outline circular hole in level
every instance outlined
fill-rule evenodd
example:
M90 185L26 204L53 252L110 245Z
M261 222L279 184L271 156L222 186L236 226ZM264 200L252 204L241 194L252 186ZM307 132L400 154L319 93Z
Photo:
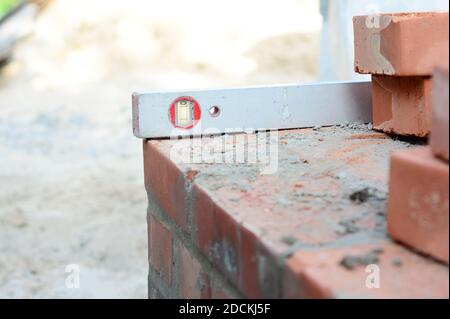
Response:
M217 106L213 106L209 109L209 113L212 117L216 117L219 116L220 112L220 108Z

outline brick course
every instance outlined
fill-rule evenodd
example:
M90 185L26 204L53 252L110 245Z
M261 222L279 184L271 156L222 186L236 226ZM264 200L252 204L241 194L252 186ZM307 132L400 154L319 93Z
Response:
M214 201L203 189L195 185L193 189L193 231L194 241L202 253L206 256L232 281L237 281L240 272L239 263L239 252L238 223L218 205Z
M149 260L150 264L156 272L160 274L161 278L162 278L168 286L171 282L172 262L172 235L168 229L158 220L152 215L150 215L149 221Z
M175 164L171 162L167 154L160 152L157 146L160 142L156 141L150 141L143 144L145 156L144 159L144 167L145 185L147 192L152 194L162 208L182 229L186 229L187 223L186 193L185 188L186 181L183 174L177 168Z
M179 290L178 294L181 298L188 299L198 299L207 297L210 293L208 287L209 278L207 273L202 268L200 263L189 251L182 243L178 242L176 246L177 262L178 260L177 277Z
M279 132L278 171L272 175L260 175L260 164L206 164L183 164L170 159L171 149L180 141L168 140L155 142L144 141L145 174L146 180L151 218L150 229L156 228L161 235L150 235L150 262L155 251L158 256L162 246L168 250L168 234L160 229L167 229L170 234L173 248L172 263L164 262L171 270L162 271L159 266L150 271L149 287L158 287L150 291L152 296L196 298L327 297L338 298L351 296L351 285L342 287L332 282L311 264L305 272L298 265L298 256L310 253L315 256L328 251L332 254L336 250L352 253L355 245L394 245L387 236L385 222L389 155L391 151L407 148L407 143L393 140L381 133L375 133L362 125L353 127L294 130ZM411 252L407 252L414 257L408 264L408 273L433 273L430 281L422 283L423 294L416 290L414 296L448 297L448 292L434 286L437 280L448 281L448 267ZM180 224L179 215L168 211L176 205L163 203L171 197L157 195L164 186L166 192L183 193L182 202L176 204L183 208L185 224ZM358 295L375 297L408 296L408 285L380 293L359 290ZM156 167L172 171L157 173L169 180L163 181L156 179L150 169ZM344 274L351 283L360 280L360 270ZM337 259L329 259L328 269L342 269ZM400 278L409 278L404 267L398 269ZM152 163L156 153L161 164ZM234 144L235 149L243 148L246 144ZM213 139L228 141L225 135ZM162 226L151 226L156 219ZM164 279L172 273L170 282Z

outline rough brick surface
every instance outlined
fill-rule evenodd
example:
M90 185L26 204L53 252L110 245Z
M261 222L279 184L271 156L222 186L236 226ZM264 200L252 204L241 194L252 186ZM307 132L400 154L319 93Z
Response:
M240 249L242 257L240 263L241 274L238 286L240 287L244 295L250 298L273 298L280 296L279 287L279 282L280 278L278 261L276 257L260 240L261 233L254 233L247 228L242 227L240 234Z
M205 238L211 239L207 251L202 244L201 249L220 267L224 270L245 294L254 297L278 297L276 263L272 256L287 254L297 246L316 246L343 240L349 235L355 235L384 229L382 214L384 210L385 186L389 150L401 147L402 143L394 143L384 135L366 131L343 130L322 131L303 130L298 132L282 132L280 138L279 171L273 175L260 175L258 165L205 165L196 167L199 173L196 177L195 184L209 191L205 200L209 205L201 205L202 209L194 209L194 220L198 220L196 213L207 218L198 223ZM370 193L370 200L352 206L351 195L360 191ZM374 240L369 235L364 240ZM219 220L217 213L222 215Z
M435 155L448 162L449 158L449 76L448 69L438 69L434 71L433 80L433 105L432 128L430 143L432 150Z
M172 234L161 222L157 220L154 216L150 215L149 218L149 258L150 264L156 272L160 274L162 279L165 281L166 285L170 286L171 282L172 262Z
M211 197L202 189L195 185L193 189L193 193L194 203L193 207L194 217L194 241L202 252L233 281L237 281L239 277L239 256L238 225L234 219L223 210L220 206L215 204Z
M373 120L374 128L389 133L393 133L401 135L412 135L420 137L424 137L428 135L431 127L432 99L432 79L429 77L407 77L381 76L373 75L372 80Z
M390 235L394 238L418 250L448 263L449 249L449 165L433 157L429 147L422 147L414 149L395 152L391 157L390 191L388 211L388 227Z
M355 56L355 70L359 73L402 76L430 76L437 63L448 63L449 55L449 26L448 13L408 13L406 14L385 14L369 16L360 16L354 17Z
M209 284L210 298L213 299L231 299L235 298L235 297L228 293L221 287L219 286L217 282L211 281L209 281L208 284Z
M208 275L202 268L202 266L198 260L179 242L178 242L175 249L176 249L178 267L177 269L179 296L180 298L189 299L197 299L210 297L209 280Z
M284 287L284 297L289 298L444 298L448 298L449 292L448 272L448 268L424 257L421 257L399 245L387 242L380 242L379 244L365 245L356 245L351 247L335 249L326 249L315 251L298 251L288 260L283 283Z
M153 282L150 280L149 279L148 292L148 298L151 299L165 299L164 295L163 295Z
M147 192L158 201L158 203L167 214L184 230L187 226L185 179L183 175L171 161L168 154L163 154L157 149L158 141L144 141L143 146L144 150L144 170L145 184Z
M179 294L206 297L275 297L288 296L284 290L284 274L288 273L286 258L298 252L311 252L351 248L357 244L390 243L386 231L387 184L390 152L410 147L408 143L392 140L387 135L369 130L365 125L350 124L342 127L281 131L276 142L278 152L273 153L279 168L272 174L262 176L261 171L268 163L184 163L168 156L175 147L184 151L196 153L199 149L193 144L198 138L186 141L168 140L157 142L144 142L151 146L144 146L144 156L153 156L154 151L161 155L161 160L171 162L158 166L173 169L188 182L183 184L171 183L173 193L181 186L186 195L184 205L187 209L187 231L181 240L175 221L161 204L161 214L166 215L169 229L186 249L183 257L179 257L179 250L175 248L174 280L177 284L170 287L172 296ZM212 150L213 155L225 156L229 153L252 149L251 141L256 139L256 134L239 134L214 137L211 142L231 146L231 151L218 148ZM437 276L443 281L448 280L448 272L440 271ZM438 267L448 268L430 260L424 267ZM291 289L291 296L300 296L294 285ZM299 282L299 278L293 273L293 282ZM332 296L341 297L346 295L333 292ZM191 291L189 287L203 287L201 291L195 289ZM412 272L421 270L412 264ZM433 281L425 289L432 289ZM321 297L321 290L317 290L316 295Z

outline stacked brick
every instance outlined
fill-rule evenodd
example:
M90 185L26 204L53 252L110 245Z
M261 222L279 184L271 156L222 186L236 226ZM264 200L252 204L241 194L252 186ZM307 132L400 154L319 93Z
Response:
M449 258L449 194L448 135L449 131L448 120L449 105L448 94L448 71L437 70L433 79L434 84L433 91L433 117L430 141L430 146L420 147L405 151L399 151L394 153L391 158L390 189L390 197L388 205L388 226L390 235L395 239L448 264Z
M360 73L372 74L373 92L373 116L374 128L383 132L421 137L431 136L429 146L394 152L391 157L389 198L388 205L388 231L392 238L448 264L449 258L449 212L448 121L449 113L448 90L449 28L448 13L412 13L410 14L385 14L373 16L360 16L354 18L355 45L355 70Z
M273 175L261 175L258 165L239 165L223 163L181 163L171 156L174 148L184 154L193 152L193 146L175 140L147 141L143 142L145 183L148 197L149 297L157 298L449 298L448 243L448 187L448 71L440 69L433 74L436 62L448 60L448 15L439 13L421 13L354 18L355 32L356 71L373 74L373 105L374 127L383 132L422 137L430 135L430 146L412 149L407 144L366 128L325 128L318 130L303 129L280 132L276 157L279 168ZM214 142L232 143L234 152L248 152L245 145L218 135ZM255 134L249 134L247 141L256 140ZM386 205L389 237L386 232ZM388 172L390 153L392 166ZM389 193L386 185L390 176Z
M424 137L428 136L431 128L432 76L436 64L448 64L449 54L449 26L448 13L410 13L406 14L386 14L354 17L355 55L355 72L372 75L373 85L373 123L375 129L388 133Z
M332 128L294 130L279 132L278 171L271 175L261 175L258 165L240 165L223 163L183 164L170 157L174 148L184 152L192 151L191 146L174 140L144 141L144 161L145 183L149 201L148 213L149 249L149 293L151 298L432 298L449 298L448 266L418 254L386 237L385 214L389 153L394 150L408 149L407 144L389 138L381 133L373 133L364 125L362 129ZM233 143L236 152L246 150L245 143L236 143L219 136L214 138L215 142Z

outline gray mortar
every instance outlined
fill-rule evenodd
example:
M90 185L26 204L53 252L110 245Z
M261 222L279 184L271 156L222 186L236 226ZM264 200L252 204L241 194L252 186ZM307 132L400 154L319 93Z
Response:
M323 156L323 143L338 143L342 141L347 141L345 145L358 145L358 139L349 142L353 135L363 134L372 135L369 124L354 122L332 127L323 127L301 134L298 130L281 132L279 138L283 143L278 143L279 157L279 168L273 180L277 182L281 179L286 184L286 189L276 193L267 193L258 186L259 196L268 196L267 203L273 203L277 206L288 209L298 203L310 205L320 212L343 212L353 204L357 213L353 213L351 218L336 222L335 229L338 238L333 240L337 244L325 242L313 245L314 247L337 246L350 241L363 238L367 242L373 242L386 237L385 220L387 190L387 184L372 180L365 180L354 174L351 164L346 164L340 161L326 160ZM230 187L235 191L246 193L252 193L255 181L260 181L260 164L223 164L196 164L191 168L199 171L195 181L212 192L219 190L224 187ZM368 146L362 142L361 154L370 158L372 162L385 164L385 172L388 172L389 157L390 151L407 148L410 144L404 141L388 139L378 139L374 137L379 143L374 144L373 153L367 154ZM322 176L328 176L335 179L341 189L336 193L331 193L327 191L310 192L306 189L291 187L298 181L304 183ZM279 243L288 248L285 253L289 254L291 248L310 247L297 241L285 240L287 236L295 235L295 228L292 232L279 239ZM357 222L369 216L375 218L376 226L374 232L359 228ZM236 203L240 201L240 197L230 196L229 201ZM357 146L352 151L353 157L357 157L358 150ZM283 190L283 183L276 186ZM293 213L312 214L303 211ZM224 136L214 138L224 139Z
M364 255L355 256L353 255L348 255L343 257L339 264L343 267L349 270L353 270L355 268L359 266L366 266L372 264L378 264L379 260L379 255L384 251L381 249L374 249Z
M342 226L343 230L339 232L341 235L357 233L361 229L354 223L358 220L354 219L349 219L351 220L347 220L341 221L340 220L339 225Z
M224 265L226 271L234 277L238 276L237 275L237 260L236 253L232 245L225 239L214 243L211 248L210 252L210 257L214 260L220 261L220 264Z
M396 257L392 259L392 264L397 267L402 267L403 265L403 263L401 259L402 258Z
M284 243L288 246L294 246L292 245L296 244L297 240L295 237L291 236L283 236L281 239L283 243Z
M151 193L148 193L148 209L172 232L173 236L183 243L184 247L188 250L190 254L200 262L205 272L209 274L211 279L212 277L226 293L234 298L242 299L243 295L236 289L234 284L221 272L199 251L197 246L191 241L191 237L183 231L169 218L165 214ZM175 273L172 273L172 287L166 287L165 284L159 276L155 276L154 272L150 266L149 276L157 285L164 294L166 298L180 298L175 292L179 291L179 284L176 279ZM234 266L227 267L227 270L233 270L236 266L236 262L234 258ZM231 259L232 263L233 258L225 257L228 265ZM220 248L216 248L214 253L220 253ZM177 263L176 255L172 255L175 259L175 263ZM176 271L176 267L172 267L172 271ZM224 247L229 246L225 243Z

